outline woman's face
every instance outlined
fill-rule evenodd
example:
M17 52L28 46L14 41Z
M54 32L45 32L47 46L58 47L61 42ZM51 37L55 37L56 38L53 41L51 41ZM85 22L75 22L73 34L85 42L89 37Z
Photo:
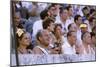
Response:
M26 34L23 34L23 36L21 40L19 42L20 44L25 46L29 46L31 41L30 42L30 37L28 33L24 33Z
M54 31L54 23L53 22L51 23L49 29L50 27L50 31Z
M89 44L91 44L91 37L90 33L86 33L84 36L84 41Z
M62 35L62 31L60 26L57 26L56 31L55 31L58 36L61 36Z

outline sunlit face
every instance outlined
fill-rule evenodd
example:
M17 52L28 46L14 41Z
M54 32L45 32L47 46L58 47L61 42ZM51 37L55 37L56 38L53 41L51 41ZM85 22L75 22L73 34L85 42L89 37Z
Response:
M71 8L70 7L68 12L69 16L73 16L73 9Z
M82 33L83 32L85 32L89 29L86 27L85 27L81 28Z
M56 31L55 29L56 35L61 36L62 34L62 28L59 26L57 26Z
M58 15L57 14L56 10L57 11L58 10L54 7L51 7L49 11L50 14L54 16Z
M54 26L55 26L53 22L51 22L49 26L50 31L54 31Z
M15 15L14 18L14 22L16 26L18 26L20 22L20 16Z
M23 36L21 40L19 42L20 44L25 46L29 46L31 41L30 42L30 37L28 33L24 33L26 34L23 34Z
M83 11L86 16L89 12L89 11L90 10L86 9Z
M46 30L45 29L42 33L42 36L40 38L41 43L46 46L48 46L50 42L50 35L48 31Z
M86 32L83 38L84 42L88 43L86 44L91 44L91 37L90 33L87 32L87 34Z
M82 17L79 17L77 21L78 24L80 25L82 22Z
M77 36L76 38L76 33L74 32L73 31L71 37L70 35L71 42L73 45L76 44Z
M63 10L63 13L61 15L62 19L66 20L67 19L68 11L67 10Z

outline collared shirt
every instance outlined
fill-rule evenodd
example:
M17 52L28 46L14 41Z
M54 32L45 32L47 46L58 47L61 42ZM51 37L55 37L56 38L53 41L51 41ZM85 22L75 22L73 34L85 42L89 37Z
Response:
M62 45L62 53L65 54L70 54L68 55L76 54L75 45L72 47L68 42L68 41Z

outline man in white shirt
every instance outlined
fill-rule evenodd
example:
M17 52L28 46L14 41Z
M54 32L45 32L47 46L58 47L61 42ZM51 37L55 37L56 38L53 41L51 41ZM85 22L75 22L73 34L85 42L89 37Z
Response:
M71 54L76 54L75 46L76 42L77 37L76 39L76 33L72 31L69 31L67 34L67 42L63 45L62 46L62 53L64 54L68 54L73 55Z
M58 21L57 19L55 23L61 23L62 27L62 30L64 37L65 35L68 31L68 25L72 23L73 23L68 17L68 10L67 9L62 7L61 9L60 7L60 12L59 13L60 15L60 19Z
M73 13L73 9L71 5L67 6L66 8L68 12L68 21L69 19L71 23L74 23Z
M48 10L44 10L40 13L40 17L41 19L36 21L35 23L34 21L33 30L32 36L35 37L35 36L40 29L43 29L42 23L45 18L48 17L48 12L47 14Z
M82 40L81 41L81 36L82 32L81 34L80 24L82 23L82 17L81 16L77 14L76 16L75 14L74 21L77 27L77 38L79 42L80 44Z

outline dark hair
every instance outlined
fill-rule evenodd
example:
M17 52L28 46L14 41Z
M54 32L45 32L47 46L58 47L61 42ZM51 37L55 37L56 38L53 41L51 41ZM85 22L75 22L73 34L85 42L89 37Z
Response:
M36 35L36 39L40 41L39 38L40 37L42 36L42 30L39 30Z
M78 18L82 16L79 15L75 15L74 20L75 24L77 19L78 21Z
M94 19L97 19L93 17L92 16L89 20L89 22L93 22Z
M44 18L48 16L48 10L44 9L46 10L44 10L40 13L40 17L42 20L46 19Z
M56 31L56 29L58 26L62 28L62 25L57 23L56 25L55 23L54 31Z
M91 34L89 33L91 32L86 31L86 32L83 32L81 36L82 41L84 36L86 33L87 33Z
M62 14L65 9L66 11L66 7L61 7L59 13Z
M58 4L56 3L51 4L48 8L48 10L52 8L50 7L56 7L54 6Z
M70 31L67 33L67 37L71 36L73 34L71 33L75 31Z
M70 5L65 8L69 11L70 7L71 8L73 7Z
M73 23L68 25L68 30L69 30L71 26Z
M91 13L96 12L96 10L94 9L90 9L90 14L93 14Z
M83 13L85 11L83 10L88 10L87 6L86 8L85 6L82 10Z
M54 22L53 18L47 17L49 18L47 18L44 20L42 26L43 24L43 29L47 29L48 27L49 25L50 27L50 23L54 23Z
M97 35L93 32L89 33L91 34L91 39L94 35L95 36Z

